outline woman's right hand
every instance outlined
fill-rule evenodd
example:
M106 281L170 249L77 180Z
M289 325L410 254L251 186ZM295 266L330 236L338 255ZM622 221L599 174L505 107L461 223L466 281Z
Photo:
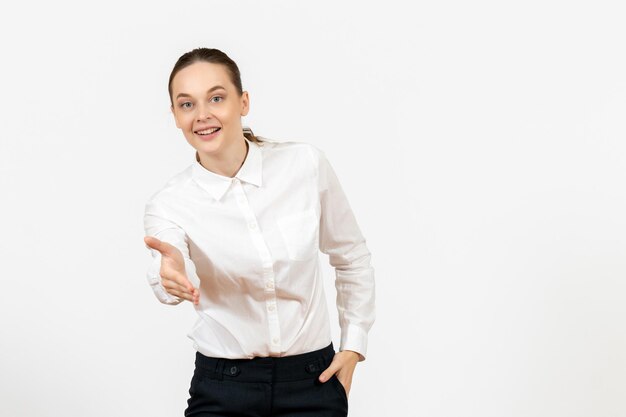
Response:
M183 256L179 249L168 243L151 236L146 236L144 239L145 244L152 249L158 250L161 254L161 262L160 275L162 279L162 285L169 294L179 297L192 302L197 305L199 302L199 291L195 289L187 277L185 270L185 264Z

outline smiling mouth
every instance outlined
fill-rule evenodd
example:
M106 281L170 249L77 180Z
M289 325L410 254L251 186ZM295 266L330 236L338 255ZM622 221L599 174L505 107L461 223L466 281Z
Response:
M204 130L197 131L193 132L201 136L209 136L221 130L220 126L215 128L211 128Z

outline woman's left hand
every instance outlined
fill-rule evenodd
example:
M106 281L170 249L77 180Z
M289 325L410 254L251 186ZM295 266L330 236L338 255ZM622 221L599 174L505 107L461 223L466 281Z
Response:
M354 370L359 359L359 355L356 351L345 350L336 353L334 356L332 361L328 367L319 375L319 380L324 383L334 374L335 374L344 387L347 395L348 395L351 387L352 377Z

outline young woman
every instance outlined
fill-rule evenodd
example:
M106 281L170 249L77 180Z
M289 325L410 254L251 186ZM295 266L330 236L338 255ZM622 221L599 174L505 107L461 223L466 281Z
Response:
M145 243L154 257L147 277L158 299L167 305L190 301L200 317L188 335L197 353L185 416L346 416L352 377L357 363L365 360L368 333L375 319L375 284L371 256L346 197L330 163L318 147L304 142L268 140L242 128L241 118L249 112L249 92L243 91L238 67L226 54L216 49L199 48L180 56L168 80L171 108L176 124L195 151L195 162L174 176L145 203ZM328 254L336 275L337 305L341 335L339 353L334 350L320 264L319 251Z

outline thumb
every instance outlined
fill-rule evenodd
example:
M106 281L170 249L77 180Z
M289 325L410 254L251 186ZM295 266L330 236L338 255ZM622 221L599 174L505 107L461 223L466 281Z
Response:
M327 368L320 374L318 378L320 382L325 382L332 377L332 375L336 373L338 370L336 366L334 366L331 362L331 365Z
M159 250L160 245L161 241L151 236L145 236L144 239L144 244L145 242L147 248L149 248Z
M151 248L159 251L163 255L167 255L171 254L172 250L172 246L168 243L151 236L144 236L144 242L148 248Z

